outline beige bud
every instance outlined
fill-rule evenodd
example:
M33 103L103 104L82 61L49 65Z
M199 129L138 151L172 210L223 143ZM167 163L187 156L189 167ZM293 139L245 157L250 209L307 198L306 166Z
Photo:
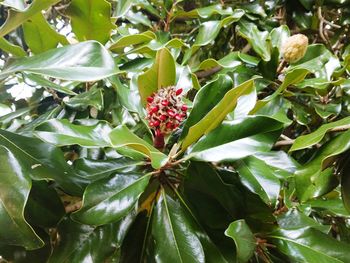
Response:
M303 58L306 52L308 45L308 39L305 35L301 34L297 34L288 38L285 42L282 47L282 53L284 58L287 62L292 63L296 62L302 58Z

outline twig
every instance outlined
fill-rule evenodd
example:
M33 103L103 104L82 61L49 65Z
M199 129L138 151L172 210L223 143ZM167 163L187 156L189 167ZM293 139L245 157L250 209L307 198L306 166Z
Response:
M65 208L66 213L74 212L75 211L81 208L82 204L82 201L78 201L78 202L67 205Z
M199 78L204 78L216 73L222 69L222 67L220 66L215 66L217 67L210 68L210 69L197 72L194 74Z

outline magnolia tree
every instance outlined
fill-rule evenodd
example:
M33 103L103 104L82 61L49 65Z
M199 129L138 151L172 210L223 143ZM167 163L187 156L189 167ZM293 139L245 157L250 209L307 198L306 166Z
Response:
M0 262L50 263L154 262L175 263L284 262L331 263L350 262L350 89L349 0L288 0L270 1L198 0L192 1L170 0L31 0L1 0L0 5L1 18L0 37L0 129Z

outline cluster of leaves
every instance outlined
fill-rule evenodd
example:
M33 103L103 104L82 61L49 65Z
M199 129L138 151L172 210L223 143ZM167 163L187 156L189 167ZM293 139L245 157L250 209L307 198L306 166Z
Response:
M9 262L308 262L350 262L350 178L349 174L350 122L349 110L350 90L349 0L214 1L146 0L32 0L1 0L0 5L1 18L0 41L2 70L0 80L0 261ZM145 118L146 98L158 89L170 85L182 88L189 113L185 122L167 138L165 150L158 150L152 144L154 135ZM287 66L282 60L281 45L292 33L306 33L310 43L304 58ZM13 94L19 90L28 95L20 97Z

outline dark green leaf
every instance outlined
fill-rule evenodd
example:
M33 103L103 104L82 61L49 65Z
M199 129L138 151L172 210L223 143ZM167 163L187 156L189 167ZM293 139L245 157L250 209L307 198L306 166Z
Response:
M86 189L83 198L83 204L81 209L72 214L72 218L77 221L85 224L94 225L102 225L118 221L129 213L134 207L138 199L147 186L150 178L150 174L142 176L129 173L130 174L117 174L109 178L101 179L90 184Z
M236 246L236 250L238 262L248 262L251 257L253 256L255 249L256 245L256 241L254 236L249 227L244 220L239 220L232 222L226 230L225 235L232 238L235 242Z
M174 200L162 190L161 195L154 209L155 209L153 216L152 229L152 234L155 240L155 257L158 262L179 262L183 263L188 262L205 262L204 251L199 239L195 234L184 214L182 210L179 202Z
M0 145L0 160L1 164L0 173L0 244L6 244L22 246L30 250L39 248L44 245L43 241L36 234L30 225L26 221L24 217L24 208L28 198L31 185L31 180L26 170L19 162L14 155L6 148Z
M105 78L118 73L119 71L115 64L113 59L109 52L100 44L94 41L88 41L81 43L67 46L47 51L37 55L18 59L7 65L0 74L0 78L5 78L16 72L21 71L43 75L66 80L89 81L93 81Z
M53 179L66 191L71 194L76 195L82 194L83 188L82 183L84 182L83 178L79 177L66 162L60 149L48 144L44 143L38 139L29 137L21 136L4 130L0 130L0 145L4 146L10 150L28 171L32 178L36 180Z
M106 122L101 122L95 125L90 126L71 124L68 120L64 119L60 120L56 119L52 119L43 123L36 127L35 131L35 135L42 140L55 145L59 146L72 145L77 144L86 147L105 147L110 146L109 138L108 136L112 129L110 127Z

